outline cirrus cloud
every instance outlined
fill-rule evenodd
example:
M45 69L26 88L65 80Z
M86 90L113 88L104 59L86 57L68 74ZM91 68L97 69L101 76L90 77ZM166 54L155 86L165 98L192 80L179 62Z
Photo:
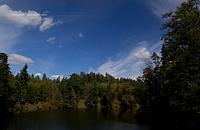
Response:
M117 60L108 60L97 68L98 69L90 69L90 71L95 71L93 72L99 73L97 72L104 74L108 73L112 75L117 78L123 77L128 78L136 79L139 75L141 75L143 67L144 67L144 59L149 58L150 56L150 52L144 47L140 46L131 50L126 56L118 58Z
M162 40L161 42L160 40L155 43L151 43L146 41L138 42L131 51L127 52L123 52L123 56L118 56L117 59L112 60L110 59L106 61L106 62L102 64L97 68L95 69L91 68L89 69L90 73L92 71L96 73L100 73L104 74L108 73L117 78L122 78L120 77L135 79L139 76L142 75L143 69L144 69L146 65L145 61L148 60L153 52L158 52L158 56L160 54L159 51L162 45Z
M182 2L186 2L188 0L150 0L152 1L148 1L149 6L155 15L159 16L159 17L163 14L167 13L168 11L176 9L176 7L180 5Z

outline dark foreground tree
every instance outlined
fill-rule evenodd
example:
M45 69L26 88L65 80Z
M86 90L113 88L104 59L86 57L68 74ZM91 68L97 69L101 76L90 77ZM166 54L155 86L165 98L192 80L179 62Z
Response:
M167 22L163 24L162 28L166 33L162 36L164 43L162 47L162 65L164 84L164 89L163 91L167 100L169 101L170 106L178 110L189 111L200 111L200 9L199 4L200 6L200 0L188 0L188 2L182 3L180 7L177 7L176 11L167 13L168 14L163 15L163 18L167 18Z
M8 58L6 54L4 53L0 53L0 106L1 104L0 109L0 114L9 112L10 111L9 109L13 108L14 104L13 106L12 97L12 91L13 91L9 83L9 81L11 77L10 69L8 63L7 65Z

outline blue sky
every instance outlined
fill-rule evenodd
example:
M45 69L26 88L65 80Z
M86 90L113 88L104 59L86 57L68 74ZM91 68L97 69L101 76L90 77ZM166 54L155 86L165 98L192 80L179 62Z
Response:
M160 28L164 20L162 20L160 15L170 10L174 10L180 3L186 0L50 0L52 1L46 0L41 1L37 0L0 0L0 51L8 54L11 71L16 75L26 62L29 66L28 70L30 74L40 75L46 73L49 78L54 78L60 75L61 76L69 77L69 74L83 72L87 73L91 71L95 72L99 72L103 74L108 73L117 78L123 77L136 79L135 78L142 74L142 70L145 66L144 59L149 57L154 51L160 54L160 49L162 45L162 41L160 41L161 33Z

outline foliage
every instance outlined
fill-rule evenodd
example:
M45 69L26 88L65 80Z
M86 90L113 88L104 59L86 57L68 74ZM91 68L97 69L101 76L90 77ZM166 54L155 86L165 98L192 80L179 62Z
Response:
M165 32L162 37L163 42L161 53L162 55L160 60L159 56L154 52L149 60L146 60L147 66L143 71L143 76L137 78L138 82L145 83L135 87L134 91L135 91L136 100L141 106L142 112L152 112L173 111L200 112L200 95L199 97L200 89L200 52L200 13L199 6L200 2L197 0L189 0L183 3L175 11L164 14L162 18L167 18L167 21L163 24L162 28Z
M12 87L14 87L10 84L9 79L13 79L12 75L10 73L10 69L8 64L7 63L8 58L6 54L4 53L0 53L0 103L1 105L0 110L0 114L2 113L6 113L11 110L8 110L12 108L13 108L15 100L13 98L13 91Z
M200 23L200 15L199 4L200 4L198 0L189 0L188 2L184 2L180 7L177 7L176 11L167 13L168 14L163 15L163 18L168 18L168 22L164 23L162 29L166 31L166 32L163 36L164 43L162 49L162 62L163 80L164 78L163 85L163 90L165 98L169 101L171 107L181 110L188 111L200 111L200 101L195 99L200 99L199 93L200 77Z

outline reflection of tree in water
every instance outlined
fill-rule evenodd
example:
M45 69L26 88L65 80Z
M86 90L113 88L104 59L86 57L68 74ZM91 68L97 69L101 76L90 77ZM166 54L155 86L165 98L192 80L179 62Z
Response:
M194 113L186 113L174 112L172 113L166 113L160 114L162 113L152 114L140 114L136 115L136 119L138 120L138 124L139 123L145 124L149 126L150 130L161 130L159 129L166 130L175 129L179 130L182 129L195 130L200 129L200 114Z
M134 116L135 115L134 111L128 110L113 109L111 110L106 110L109 111L114 118L113 119L117 120L115 121L120 121L132 123L137 123L137 121Z

